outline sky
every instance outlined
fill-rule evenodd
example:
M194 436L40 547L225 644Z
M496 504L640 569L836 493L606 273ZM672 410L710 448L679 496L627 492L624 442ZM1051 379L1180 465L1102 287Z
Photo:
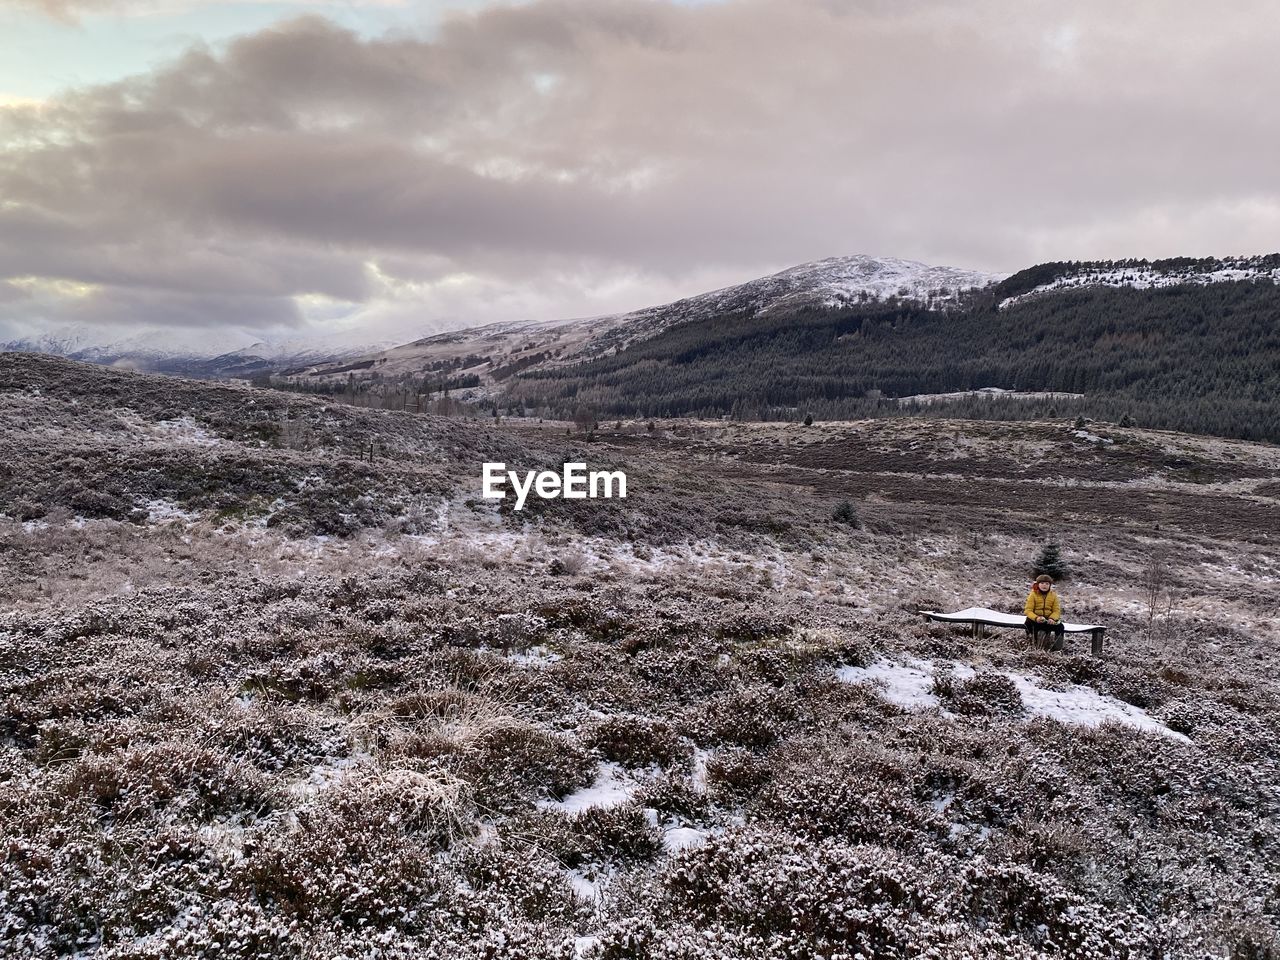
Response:
M625 0L234 2L187 0L0 0L0 342L47 334L231 349L257 340L374 343L503 320L552 320L638 309L829 256L867 253L1004 273L1046 260L1265 253L1280 250L1280 114L1271 101L1280 84L1280 6L1267 0L1212 4L1187 0Z

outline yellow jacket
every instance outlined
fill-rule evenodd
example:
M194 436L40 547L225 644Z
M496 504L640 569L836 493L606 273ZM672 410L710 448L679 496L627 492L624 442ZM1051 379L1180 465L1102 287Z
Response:
M1062 617L1062 611L1060 601L1056 591L1051 589L1048 593L1043 593L1037 588L1033 587L1026 600L1024 611L1025 616L1033 620L1041 617L1061 621Z

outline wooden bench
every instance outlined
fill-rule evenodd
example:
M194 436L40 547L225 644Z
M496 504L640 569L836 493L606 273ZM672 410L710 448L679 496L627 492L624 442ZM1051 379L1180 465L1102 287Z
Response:
M951 613L932 611L920 611L921 615L935 622L960 623L971 625L975 639L980 637L983 627L996 627L1025 629L1025 616L1001 612L987 608L974 607ZM1091 638L1091 653L1096 656L1101 656L1103 647L1103 636L1106 628L1100 625L1071 623L1063 621L1064 633L1089 633Z

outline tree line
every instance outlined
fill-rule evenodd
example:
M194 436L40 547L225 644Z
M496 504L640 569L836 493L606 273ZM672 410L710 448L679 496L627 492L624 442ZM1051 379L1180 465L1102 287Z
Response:
M1143 425L1247 439L1280 441L1280 288L1268 280L1173 286L1146 290L1101 287L1070 289L997 309L998 291L975 292L951 309L935 310L905 301L755 314L746 309L682 323L616 353L567 367L520 370L504 382L510 402L565 417L587 405L605 416L734 416L749 419L903 415L965 415L1006 419L1045 415L1048 411L1116 420L1127 414ZM966 391L992 386L1014 390L1081 393L1082 400L1023 401L976 399L928 409L904 410L897 397Z

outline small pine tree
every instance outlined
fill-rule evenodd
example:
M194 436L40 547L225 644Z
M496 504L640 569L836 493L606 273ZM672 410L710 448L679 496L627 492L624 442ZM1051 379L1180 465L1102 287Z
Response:
M856 529L861 527L861 520L853 504L848 500L843 500L835 508L832 515L832 519L837 522L844 524Z
M1131 415L1126 412L1122 417L1119 423L1119 426L1125 428L1129 428L1134 426L1135 422Z
M1046 543L1038 554L1033 565L1033 576L1048 575L1056 580L1066 580L1071 576L1071 570L1063 558L1060 545L1053 543Z
M804 425L807 427L812 426L814 419L811 413L808 413L804 419Z
M1082 430L1086 428L1087 424L1085 418L1082 416L1078 416L1075 421L1074 426L1076 430Z

